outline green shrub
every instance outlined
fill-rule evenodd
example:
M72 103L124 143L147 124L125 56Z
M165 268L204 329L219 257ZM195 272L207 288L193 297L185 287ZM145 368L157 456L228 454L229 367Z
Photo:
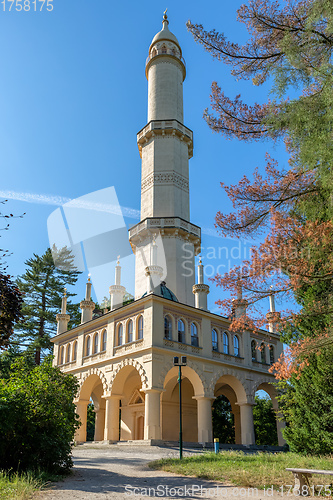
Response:
M9 377L0 379L0 469L6 470L23 471L38 469L54 473L60 473L72 467L71 450L71 444L76 429L79 425L73 402L78 386L75 376L63 374L57 367L52 367L52 359L48 358L39 366L32 366L24 357L20 357L11 366Z

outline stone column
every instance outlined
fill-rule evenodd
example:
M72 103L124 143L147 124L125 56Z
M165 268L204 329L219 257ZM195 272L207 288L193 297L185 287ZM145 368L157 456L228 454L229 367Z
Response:
M255 444L254 426L253 419L253 412L252 407L254 406L250 403L245 402L243 403L235 403L239 405L240 409L241 433L241 445L250 445Z
M207 443L213 441L212 418L212 400L215 398L210 398L202 396L203 397L194 397L197 401L198 430L198 443Z
M109 396L105 398L106 400L105 420L104 433L104 440L109 441L119 441L119 409L120 405L119 403L121 396Z
M105 409L97 409L99 410L95 410L95 427L94 440L97 441L103 441L104 437L105 417Z
M87 422L87 408L89 401L87 400L76 401L76 412L79 416L80 417L81 425L76 431L75 436L74 438L76 442L80 443L81 442L86 442Z
M161 438L160 406L160 398L162 391L154 389L149 389L144 391L145 393L145 407L144 430L144 440L153 439L160 440Z

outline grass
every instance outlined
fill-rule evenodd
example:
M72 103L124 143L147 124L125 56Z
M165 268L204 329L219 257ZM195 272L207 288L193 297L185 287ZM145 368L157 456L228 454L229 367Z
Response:
M42 488L43 482L32 474L28 473L24 474L19 474L17 473L10 475L4 472L0 472L0 500L28 500L32 498L34 494Z
M63 475L54 475L43 472L37 472L17 473L9 474L3 471L0 471L0 500L29 500L34 498L35 494L43 489L51 482L55 482L63 478Z
M328 470L333 470L333 456L318 457L301 455L296 453L245 453L238 451L223 451L216 455L212 453L206 453L192 457L183 458L181 462L179 459L163 459L149 463L149 467L179 474L217 481L241 487L246 487L262 489L272 485L276 488L283 486L294 484L294 479L292 473L285 470L287 467ZM323 484L328 486L333 480L333 476L317 476L311 478L311 485Z

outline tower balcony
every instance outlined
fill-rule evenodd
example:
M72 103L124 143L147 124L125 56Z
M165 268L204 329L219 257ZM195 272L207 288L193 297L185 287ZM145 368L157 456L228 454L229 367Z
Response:
M148 79L148 70L150 65L157 57L162 56L171 58L175 60L180 63L182 68L183 74L183 80L185 79L186 75L186 64L184 58L179 54L177 52L175 48L170 49L170 48L165 47L157 49L155 46L148 57L147 56L146 63L146 76Z
M152 138L156 135L171 135L179 137L183 141L188 145L188 154L189 160L193 155L193 132L177 120L152 120L144 127L138 132L137 137L137 141L141 159L142 157L142 147Z

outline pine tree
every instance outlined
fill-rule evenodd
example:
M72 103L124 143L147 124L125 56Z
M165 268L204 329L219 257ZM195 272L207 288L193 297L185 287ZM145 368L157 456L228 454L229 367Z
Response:
M52 346L50 339L56 332L57 325L56 315L60 310L63 293L65 288L76 283L79 274L73 263L73 257L68 249L64 248L58 251L57 264L61 261L63 265L56 267L54 263L54 257L55 249L48 248L42 256L35 255L26 262L27 269L25 273L17 279L17 285L24 298L22 309L23 320L16 326L16 342L21 346L26 347L28 351L33 351L36 365L40 364L42 354L49 352ZM79 323L79 305L68 302L67 311L71 316L70 328ZM67 293L68 297L75 295Z

